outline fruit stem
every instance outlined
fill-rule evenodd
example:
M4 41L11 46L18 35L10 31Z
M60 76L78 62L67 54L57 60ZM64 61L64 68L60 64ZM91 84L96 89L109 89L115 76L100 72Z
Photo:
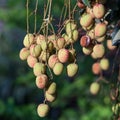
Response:
M29 0L27 0L26 7L27 11L26 12L27 16L26 14L27 17L26 19L27 25L27 35L29 32Z
M36 33L36 29L37 19L37 12L38 4L38 0L36 0L36 4L34 12L35 14L34 23L35 21L34 26L34 33Z
M69 19L71 19L71 0L69 0L68 7L69 5Z

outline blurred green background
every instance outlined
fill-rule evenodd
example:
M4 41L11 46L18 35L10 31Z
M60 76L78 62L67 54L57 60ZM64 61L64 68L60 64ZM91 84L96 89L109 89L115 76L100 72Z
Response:
M111 103L109 97L109 87L107 84L101 83L101 90L98 95L94 96L90 94L89 89L90 84L96 80L97 76L94 76L91 71L92 62L93 62L92 58L84 56L82 53L81 48L78 41L75 45L77 49L77 62L79 65L79 70L77 75L73 78L68 78L65 71L62 75L58 77L54 77L54 81L58 84L57 91L57 98L55 102L51 104L51 110L46 118L42 118L38 117L36 110L38 104L43 101L43 94L42 90L37 89L35 82L35 77L32 70L28 67L26 62L19 60L19 52L23 45L22 41L26 33L26 10L25 6L26 4L26 0L0 0L0 120L28 120L26 119L33 120L110 120L112 114L111 107ZM53 16L55 19L54 25L56 25L63 6L64 5L63 0L53 0ZM38 16L38 20L37 27L39 28L41 24L43 12L43 8L44 0L39 0ZM30 0L30 11L32 12L35 7L35 0ZM34 22L31 16L30 23L30 32L33 32ZM79 10L76 16L76 19L79 23ZM73 0L73 4L77 1Z

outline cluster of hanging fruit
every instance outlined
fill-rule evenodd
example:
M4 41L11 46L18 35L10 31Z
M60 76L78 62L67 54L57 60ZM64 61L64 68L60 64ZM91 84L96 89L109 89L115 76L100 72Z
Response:
M39 104L37 110L39 116L41 117L45 117L48 113L50 109L49 104L50 103L55 101L56 97L56 90L57 86L55 82L53 82L53 76L55 75L57 76L62 74L64 69L66 69L66 74L67 72L68 77L74 77L76 74L78 70L78 65L76 62L76 51L74 48L74 44L79 38L79 34L75 20L70 18L64 21L62 30L64 31L57 34L54 32L53 27L52 28L52 32L49 31L49 24L51 27L52 25L50 19L50 14L49 16L48 14L49 18L44 20L42 25L43 31L40 33L35 33L33 34L28 32L24 38L23 42L24 48L21 49L19 55L21 60L27 60L27 63L29 67L33 69L33 72L36 78L36 79L35 83L38 88L43 90L45 99L44 99L43 103ZM82 50L85 55L91 55L92 58L96 60L96 61L92 66L92 70L95 75L100 75L102 71L105 71L109 69L109 60L105 57L105 50L104 43L106 39L106 35L108 22L105 19L106 11L107 11L102 3L104 3L92 1L91 2L90 6L86 6L82 1L83 0L77 0L77 4L79 8L84 9L84 13L81 15L80 19L80 23L81 27L87 32L80 39L80 45L82 46ZM100 86L98 82L93 82L90 87L90 90L93 95L97 94L100 88ZM107 45L108 49L113 50L117 47L113 46L111 40L107 40ZM51 5L49 5L50 9L49 10L51 9Z

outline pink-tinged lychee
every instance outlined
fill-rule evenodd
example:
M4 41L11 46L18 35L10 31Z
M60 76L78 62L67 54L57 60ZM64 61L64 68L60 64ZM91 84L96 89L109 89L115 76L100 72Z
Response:
M39 43L38 45L34 44L32 46L31 44L30 50L30 54L35 57L37 57L41 54L42 48L41 50L41 45Z
M36 77L36 86L41 89L44 89L46 87L48 80L48 79L47 75L43 74L42 74Z
M45 41L45 36L41 34L40 33L37 37L37 41L36 39L37 44L41 44L41 41Z
M21 60L26 60L30 54L30 51L26 48L22 48L20 51L19 56Z
M64 49L60 49L58 52L58 58L61 63L66 63L68 61L69 57L69 51L68 50L63 48Z
M102 58L103 57L105 53L105 49L103 45L101 44L97 44L93 47L93 51L97 58Z
M54 54L50 56L48 60L48 64L51 69L52 69L57 62L59 62L58 57L56 54Z
M30 33L26 35L23 41L23 43L25 47L29 48L34 41L34 37L33 34Z
M58 62L54 65L53 70L54 74L56 75L60 75L62 72L64 67L62 63Z
M99 19L101 19L105 14L105 9L104 5L97 3L96 3L93 8L93 12L95 17Z
M107 27L106 24L102 23L97 23L95 27L95 35L96 37L100 37L104 35L105 35L106 31L107 31Z
M29 55L27 59L28 66L32 68L33 68L36 63L38 62L37 58L36 58L31 55Z
M50 109L48 105L43 103L41 104L37 107L37 112L40 117L45 117L48 113Z
M92 72L96 75L100 74L101 70L100 63L97 62L93 64L92 67Z

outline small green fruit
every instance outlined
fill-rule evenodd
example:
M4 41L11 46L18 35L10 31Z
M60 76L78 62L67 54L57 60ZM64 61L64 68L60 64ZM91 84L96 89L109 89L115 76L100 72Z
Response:
M37 44L41 44L41 41L45 41L45 36L41 34L40 33L37 37L36 42Z
M43 103L39 105L37 109L37 112L40 117L45 117L48 113L50 109L48 105Z
M30 33L26 35L23 41L23 43L25 47L29 48L34 41L34 37L33 34Z
M45 40L41 41L41 44L40 44L43 51L47 50L47 42Z
M55 94L56 90L56 83L54 82L52 82L49 86L47 90L48 93L51 94Z
M34 71L35 76L38 76L45 73L46 69L46 68L45 64L37 62L34 66L33 69L33 73Z
M42 50L40 45L39 44L37 45L33 44L32 46L31 44L30 50L30 54L35 57L38 57L41 53Z
M87 14L83 14L80 19L80 22L81 26L86 27L90 26L93 22L93 18L90 14L86 13Z
M78 65L74 63L72 63L68 65L67 68L67 74L70 78L71 77L75 76L78 70Z
M102 70L108 70L109 68L109 60L106 58L104 58L100 60L100 66Z
M63 67L64 67L62 63L58 62L54 65L53 70L54 74L56 75L60 75L62 73L63 69Z
M55 95L53 95L49 94L46 90L45 94L46 100L49 102L54 102L55 98L56 99Z
M65 44L65 39L61 37L62 38L58 38L57 41L57 45L59 49L63 48Z
M93 82L90 86L90 93L93 95L97 95L100 89L100 84L96 82Z

